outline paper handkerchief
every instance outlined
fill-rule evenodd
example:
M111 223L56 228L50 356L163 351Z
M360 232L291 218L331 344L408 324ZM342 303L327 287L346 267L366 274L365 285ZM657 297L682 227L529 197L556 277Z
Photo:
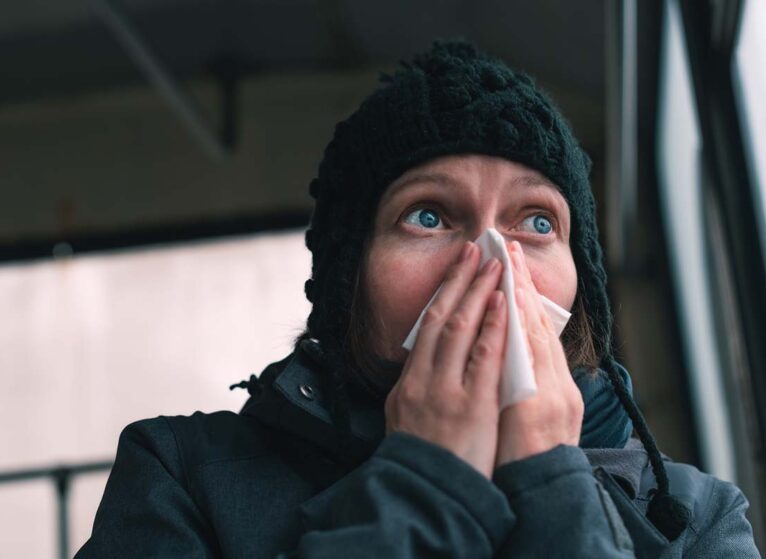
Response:
M534 396L537 390L536 382L515 299L513 270L505 240L495 229L488 229L474 241L481 251L481 266L492 257L497 257L502 264L504 271L498 287L503 291L508 307L508 329L505 355L501 373L499 401L501 409ZM540 294L544 308L551 319L558 336L562 332L570 317L570 313ZM412 349L425 312L430 306L441 288L440 286L429 301L402 345L408 350Z

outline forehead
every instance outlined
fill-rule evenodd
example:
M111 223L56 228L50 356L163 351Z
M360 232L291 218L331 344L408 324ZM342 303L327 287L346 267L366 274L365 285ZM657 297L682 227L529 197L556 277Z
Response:
M566 204L557 186L542 174L521 164L497 157L478 155L457 155L435 159L410 169L391 183L383 195L381 202L385 202L422 185L436 185L447 190L457 191L471 187L485 180L501 183L504 188L523 191L546 191Z

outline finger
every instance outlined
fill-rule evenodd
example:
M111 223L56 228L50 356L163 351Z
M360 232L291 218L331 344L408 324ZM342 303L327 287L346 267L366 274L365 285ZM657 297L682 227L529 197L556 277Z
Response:
M569 366L563 345L559 337L552 334L549 338L549 347L555 371L557 372L560 379L565 382L574 382Z
M525 336L531 363L538 384L550 384L551 380L551 374L548 367L552 364L547 334L538 321L533 321L529 319L530 315L534 316L538 312L532 304L535 295L530 293L528 289L520 288L521 294L521 313L525 318Z
M498 284L502 270L502 266L496 258L489 259L476 277L453 313L444 324L434 359L434 366L435 374L449 377L453 381L459 381L462 385L464 374L470 353L477 339L482 320L486 313L488 300Z
M444 322L448 318L475 276L479 258L479 250L473 242L467 242L463 247L461 255L448 271L440 289L430 306L426 311L421 322L421 326L409 357L412 363L411 367L403 369L403 375L412 373L423 374L433 368L435 352Z
M517 246L512 255L512 262L517 273L514 277L519 279L519 284L527 295L527 306L530 324L539 324L553 332L553 325L542 303L542 299L533 282L522 250L520 245L517 241L513 243Z
M562 372L561 363L561 356L566 361L561 342L556 332L551 319L542 302L542 299L532 281L530 273L525 259L523 255L523 251L519 250L519 254L518 262L522 269L524 280L528 288L526 292L529 296L529 305L535 307L534 313L539 320L542 330L546 335L552 360L555 361L555 372ZM569 374L568 366L565 366L562 373Z
M542 299L532 279L531 274L527 265L525 256L520 245L517 240L519 260L524 280L526 284L534 296L531 300L535 305L540 320L547 329L555 333L555 328L551 319L542 302Z
M526 345L528 354L531 362L531 365L534 369L534 358L527 334L527 321L524 309L524 304L525 290L520 287L515 287L515 298L518 310L518 314L523 334L523 338Z
M511 253L511 259L514 269L514 277L518 279L518 287L522 292L521 302L525 319L525 327L536 379L538 384L547 385L556 382L552 369L553 363L549 342L550 332L543 322L542 316L545 312L537 292L525 267L520 246L515 246Z
M498 386L503 358L506 350L508 315L506 299L502 291L496 289L490 297L486 312L483 318L480 332L470 352L468 362L465 369L464 384L466 391L479 397L498 398Z
M562 343L559 337L556 333L552 322L532 281L531 274L524 258L523 251L519 250L519 261L523 274L524 280L534 294L533 300L536 304L537 310L537 314L546 333L549 353L551 361L551 373L556 376L559 380L568 381L572 381L571 376Z

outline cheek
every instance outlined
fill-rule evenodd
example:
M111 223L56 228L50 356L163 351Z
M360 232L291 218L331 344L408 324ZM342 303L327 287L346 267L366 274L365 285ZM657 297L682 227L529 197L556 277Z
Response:
M366 284L371 310L375 319L375 335L380 344L379 351L385 355L391 356L405 350L400 347L422 310L438 287L446 272L447 263L442 263L440 257L423 259L422 254L395 253L372 249L367 266Z
M537 258L528 257L527 262L533 282L538 292L560 306L571 311L575 299L577 288L577 273L571 254L567 250L567 254L562 254L556 257Z

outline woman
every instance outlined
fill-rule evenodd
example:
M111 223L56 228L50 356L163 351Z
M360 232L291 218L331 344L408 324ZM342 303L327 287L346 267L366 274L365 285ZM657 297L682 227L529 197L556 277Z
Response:
M293 353L242 384L252 395L240 414L225 412L139 421L125 428L91 536L77 557L165 556L186 557L758 557L744 512L748 504L738 489L687 466L664 461L632 398L628 373L612 358L610 313L588 174L589 163L561 116L531 81L465 43L438 43L391 76L336 131L309 191L317 201L305 242L313 256L312 278L306 282L306 295L314 306ZM516 293L538 386L537 396L500 410L498 388L509 306L498 289L502 268L491 262L480 270L476 237L493 227L507 239ZM541 306L540 294L573 313L559 340ZM426 303L441 284L409 354L400 346ZM629 438L634 426L641 441Z

